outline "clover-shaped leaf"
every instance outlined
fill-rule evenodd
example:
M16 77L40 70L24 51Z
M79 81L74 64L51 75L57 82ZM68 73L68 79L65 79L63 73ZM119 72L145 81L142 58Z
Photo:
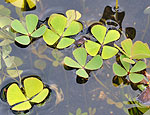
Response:
M36 27L38 23L38 17L36 15L32 14L28 14L26 17L26 28L24 27L22 23L18 20L14 19L16 20L12 21L11 26L15 31L21 34L22 34L22 35L15 38L15 41L23 45L29 45L31 41L33 38L37 38L41 36L45 33L46 29L46 26L44 25L39 28L36 30Z
M115 63L113 65L113 70L115 74L116 75L121 77L124 76L129 75L129 79L132 81L130 82L137 83L143 80L144 79L144 75L137 73L138 72L139 72L145 69L146 68L146 64L142 61L137 61L133 67L131 69L130 67L130 63L123 61L124 57L125 59L126 57L126 56L124 55L120 56L120 58L121 62L123 66L122 68L119 64Z
M23 112L29 110L33 107L34 104L38 104L43 102L49 95L50 93L50 89L44 85L40 78L37 76L26 76L28 77L24 77L21 81L23 87L21 89L19 86L17 82L13 82L8 84L1 89L1 99L9 104L12 111Z
M103 62L103 61L100 55L97 55L92 58L88 63L86 63L87 57L87 53L85 49L83 48L77 48L79 49L75 49L73 52L74 58L75 56L76 61L75 61L69 57L65 57L64 60L64 64L68 66L73 68L77 68L78 70L76 72L77 75L81 77L88 78L89 76L87 72L85 71L88 70L96 70L100 68L102 66Z
M115 44L113 45L116 47L124 54L125 54L130 60L131 58L130 63L133 63L133 60L131 59L137 59L150 58L150 53L149 46L147 44L140 41L137 41L133 44L131 39L127 39L121 42L121 44L122 49L118 46Z
M101 47L102 49L102 58L104 59L108 59L112 57L118 53L118 49L115 48L107 45L109 43L119 39L120 37L120 33L116 30L108 30L108 31L106 34L107 28L101 25L97 24L98 25L94 25L91 29L91 32L96 39L99 43L93 42L95 41L87 40L85 43L85 47L89 55L90 54L91 56L95 56L100 50Z
M51 29L47 29L47 30L43 36L44 41L49 45L54 45L56 42L57 46L55 46L59 49L61 49L65 48L69 46L75 42L76 41L68 36L72 36L77 34L83 29L83 25L79 22L74 19L79 19L79 16L78 18L72 17L74 18L71 18L72 14L71 16L70 12L66 12L66 13L68 17L63 16L65 15L57 14L52 14L49 18L48 23ZM69 20L68 18L69 16Z

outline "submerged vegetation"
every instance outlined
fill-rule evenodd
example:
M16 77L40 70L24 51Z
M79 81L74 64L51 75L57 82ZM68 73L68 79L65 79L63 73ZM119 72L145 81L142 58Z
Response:
M111 58L116 57L116 62L112 63L112 68L115 75L113 79L113 83L120 85L121 83L131 85L131 87L136 86L134 87L142 92L135 100L130 100L130 104L137 104L137 107L129 108L128 110L129 114L134 115L138 110L142 114L149 110L146 105L149 105L150 101L149 94L150 94L149 81L150 78L146 70L148 67L146 61L147 58L150 58L150 50L148 44L141 41L136 41L133 43L132 41L135 37L135 29L131 27L129 28L127 27L125 33L122 29L122 23L124 16L124 12L118 12L118 0L116 0L116 5L114 13L110 6L106 6L102 17L100 20L91 24L86 28L83 22L79 20L81 16L80 12L71 9L66 11L66 14L54 13L50 15L47 19L43 21L39 20L37 15L33 14L27 14L24 20L20 20L10 17L10 10L1 5L0 6L0 17L2 17L0 20L0 37L2 40L0 43L0 69L3 73L4 77L0 79L3 80L7 77L6 76L10 77L16 82L11 82L4 86L1 90L1 100L7 102L11 109L15 114L19 114L22 112L26 113L34 106L45 102L45 101L49 96L52 90L46 85L45 85L39 77L31 76L23 78L19 77L23 72L23 70L18 70L18 66L22 66L23 62L19 57L14 56L10 56L13 49L10 45L14 43L20 47L32 47L32 53L36 55L42 59L40 59L35 61L34 64L36 68L42 71L46 68L46 62L43 60L45 59L52 62L54 67L58 67L60 65L64 65L64 68L70 70L74 69L76 70L75 74L77 75L77 81L82 84L86 82L90 79L91 74L95 75L93 71L103 69L104 64ZM4 0L7 2L12 4L25 10L24 2L20 3L19 4L19 0L16 0L16 2L9 0ZM65 49L73 49L72 53L74 58L65 55L60 51ZM48 56L44 54L45 50L49 48L54 49L51 53L54 59L49 58ZM34 0L34 2L27 1L29 9L34 9L38 0ZM42 39L45 44L39 45L37 50L34 46L35 41ZM107 97L107 103L114 104L119 108L120 105L123 106L123 104L117 103ZM76 115L82 114L83 115L87 115L88 113L82 113L79 107L76 112ZM96 109L89 109L89 115L91 112L91 115L95 114ZM107 9L111 10L112 14L105 16ZM144 11L147 15L150 12L148 8ZM68 115L73 115L70 111ZM144 105L141 109L141 104ZM3 60L5 64L1 63ZM130 34L129 29L132 31ZM40 22L44 22L41 25ZM117 18L121 16L121 18ZM100 82L102 85L104 84Z

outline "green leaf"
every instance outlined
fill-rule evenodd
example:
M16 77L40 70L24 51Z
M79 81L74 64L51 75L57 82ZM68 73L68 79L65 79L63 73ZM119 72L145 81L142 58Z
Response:
M136 41L132 47L132 49L131 53L132 57L130 58L134 59L137 59L150 58L150 51L148 45L140 41Z
M39 60L35 60L34 63L35 68L36 68L43 71L46 67L46 62L44 60L38 59Z
M107 29L107 28L101 25L95 25L91 28L91 32L96 39L102 44L104 40Z
M138 83L144 79L144 75L135 73L130 73L129 76L129 80L130 78L131 82L136 83Z
M98 69L102 66L103 62L103 61L100 55L98 55L94 56L86 65L85 68L89 70L94 70Z
M88 40L85 42L85 47L87 51L88 54L92 56L95 56L98 52L100 49L101 45L95 42Z
M64 64L70 67L77 68L82 68L82 66L81 66L75 61L69 57L65 57L64 60Z
M118 50L119 48L119 52L120 50L124 55L128 56L126 52L125 52L118 46L114 43L114 45Z
M118 40L120 37L120 33L116 30L109 30L106 35L106 37L103 44L106 44L111 42L114 41Z
M35 103L39 103L43 102L48 95L49 93L49 89L48 88L44 88L41 92L32 99L30 101Z
M11 84L8 88L7 93L7 103L8 101L9 105L13 105L20 102L25 101L27 100L25 96L22 92L18 85L15 83ZM28 107L31 108L31 105ZM30 104L29 101L28 103Z
M33 37L38 37L42 36L45 32L46 30L46 26L45 25L41 27L34 31L31 35Z
M78 69L76 72L77 75L84 78L88 78L89 77L87 73L84 69Z
M32 14L28 14L27 16L26 14L26 24L29 35L30 34L35 30L38 23L38 17L36 15Z
M64 36L69 36L78 34L83 28L83 27L82 23L76 21L72 21L72 22L66 30L63 35Z
M12 49L10 45L5 45L7 46L2 46L2 58L4 59L11 53Z
M118 53L118 49L115 48L110 46L103 46L102 55L103 60L104 59L108 59L114 56Z
M115 75L119 76L123 77L121 76L126 76L127 75L127 71L126 70L116 63L114 63L113 66L113 71Z
M140 61L136 62L136 63L132 68L130 71L131 72L138 72L142 70L146 69L146 65L145 62L141 61Z
M28 34L28 33L23 25L20 21L15 19L15 20L12 21L11 26L15 31L23 34Z
M13 78L15 78L22 74L23 72L23 70L7 70L8 75Z
M31 41L29 37L30 36L19 36L15 38L15 41L19 43L20 44L25 45L29 45Z
M23 78L23 82L22 80L24 87L24 91L25 89L26 95L29 99L30 98L34 96L43 90L44 85L41 80L35 77L28 77L24 79Z
M124 55L121 55L120 58L120 60L124 68L129 72L130 66L131 65L123 60L126 58L128 57Z
M78 48L73 51L73 55L77 61L81 66L85 66L86 61L87 57L87 53L85 49L83 48Z
M123 61L131 64L135 64L135 61L131 59L127 58L124 58Z
M121 45L123 49L126 53L128 57L131 57L131 52L132 44L132 40L131 39L127 39L121 42Z
M62 49L67 47L71 45L75 42L75 40L70 38L64 37L59 41L59 42L57 46L58 49Z
M56 41L61 37L59 36L54 32L52 30L46 29L46 31L43 36L43 40L49 45L55 45L53 44L57 42Z
M64 16L60 14L52 14L49 19L48 23L50 27L53 27L51 29L55 31L55 32L61 36L63 33L67 23L67 18Z

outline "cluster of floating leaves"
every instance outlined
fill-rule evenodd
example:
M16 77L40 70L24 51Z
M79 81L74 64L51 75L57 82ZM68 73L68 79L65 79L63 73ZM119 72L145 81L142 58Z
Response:
M120 27L118 28L107 28L105 24L110 22L107 22L107 18L102 17L100 21L89 26L90 34L91 38L85 40L81 46L73 51L73 55L76 61L69 57L64 57L64 64L69 67L76 69L76 75L80 77L80 78L89 79L89 75L91 71L96 70L101 68L104 60L109 59L113 57L117 54L121 55L119 59L121 63L114 63L113 68L114 74L121 77L129 76L129 81L133 83L139 83L143 81L146 77L140 72L146 69L146 64L142 59L146 58L150 58L150 52L148 44L144 43L140 41L137 41L133 44L129 34L125 34L129 38L121 42L121 48L114 42L120 39L121 33L120 35L122 19L118 23L115 19L111 19L117 22ZM77 42L76 37L84 29L83 24L79 21L81 15L78 11L74 10L70 10L66 11L66 15L60 14L53 14L49 17L47 28L44 24L37 28L38 24L38 17L33 14L29 14L25 16L25 21L20 21L15 19L13 20L7 17L6 15L10 15L10 11L2 6L0 6L0 10L4 10L0 14L2 22L3 22L0 26L0 38L4 39L0 44L2 46L0 58L1 60L3 59L7 68L7 73L12 77L17 77L19 72L20 75L23 70L10 70L10 68L16 67L15 60L13 56L9 56L10 52L11 52L11 48L9 44L16 42L22 45L29 45L34 41L42 37L46 44L51 47L57 49L63 49L68 47ZM53 56L56 60L52 63L57 67L62 60L63 54L57 56L53 51L52 53ZM46 63L42 60L36 60L34 65L39 65L37 69L44 70L46 67ZM10 0L6 0L6 2L9 2L14 5L23 9L25 8L23 2L19 3L18 0L14 1L14 2ZM19 102L12 103L10 98L10 102L7 101L12 108L13 109L18 106L20 106L20 102L22 102L22 100L18 103ZM35 7L36 0L34 2L26 1L31 9ZM11 84L6 87L11 91L11 86L17 89L20 87L16 86L16 82ZM30 105L30 101L34 100L35 97L27 101L27 99L24 95L23 101L28 102L28 105ZM21 90L19 88L18 93L22 94ZM11 24L11 28L6 26ZM28 110L33 106L28 106ZM8 14L4 14L7 10ZM18 67L22 64L17 64ZM17 37L16 35L14 32L17 32ZM33 96L30 96L27 98L31 98ZM133 38L136 36L134 34ZM27 92L27 89L24 90ZM119 14L122 15L122 13Z

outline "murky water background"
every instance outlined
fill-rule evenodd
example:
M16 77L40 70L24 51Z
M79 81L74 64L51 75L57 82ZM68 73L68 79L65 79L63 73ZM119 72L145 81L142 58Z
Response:
M43 71L39 70L34 67L34 61L40 58L33 54L33 48L29 47L24 49L19 48L12 44L13 50L11 54L19 57L23 59L24 63L19 69L25 70L24 74L34 74L32 73L40 74L43 81L47 84L53 84L57 85L58 89L62 89L64 96L64 100L62 95L62 102L61 102L55 106L55 98L56 94L54 92L52 95L53 100L43 107L37 108L39 107L34 107L33 111L30 115L68 115L70 111L75 115L77 108L81 108L82 112L88 112L89 107L97 109L95 115L126 115L123 109L124 108L129 106L124 105L122 101L129 101L125 96L126 92L130 97L136 97L139 92L131 90L130 86L125 86L127 87L122 86L122 88L117 88L112 85L112 79L114 75L111 67L114 62L115 57L109 60L110 61L105 61L104 65L104 69L100 70L91 73L91 77L86 84L77 84L76 79L75 72L71 71L66 71L62 66L54 67L51 61L44 59L46 62L46 67ZM65 13L66 10L70 9L74 9L79 11L82 15L81 21L97 20L98 21L101 17L105 6L110 5L112 6L115 5L115 0L73 0L75 1L69 0L41 0L43 4L44 11L40 12L39 5L37 3L37 9L33 11L28 12L24 12L23 14L34 13L40 16L42 20L51 14L56 12ZM143 14L144 9L150 5L150 0L119 0L119 7L126 12L122 25L123 28L131 26L135 28L137 33L135 40L141 40L145 27L147 23L147 15ZM1 101L0 102L0 115L12 115L11 111L9 110L9 106ZM0 3L11 9L12 12L11 17L18 18L15 12L15 8L11 5L3 2L5 1L1 0ZM54 59L51 54L52 48L47 48L44 54L45 54L52 59ZM144 42L150 43L149 39L150 35L150 32L147 32L144 39ZM61 50L65 56L69 55L70 56L72 55L72 51L66 49L65 51ZM39 45L44 44L43 40L36 41L37 45L35 46L39 47ZM112 104L110 100L112 100L117 103L118 101L122 105ZM150 26L147 30L150 31ZM104 86L100 83L101 81L104 85ZM96 75L96 77L93 76Z

